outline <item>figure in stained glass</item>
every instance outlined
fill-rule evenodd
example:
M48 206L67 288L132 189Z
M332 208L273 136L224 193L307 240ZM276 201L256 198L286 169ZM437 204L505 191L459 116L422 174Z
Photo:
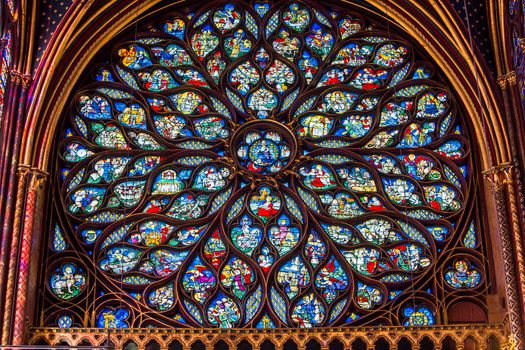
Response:
M322 259L326 256L326 247L325 243L321 241L318 232L312 231L308 237L305 247L304 251L305 255L309 260L309 261L315 268L319 264Z
M298 61L298 65L302 72L308 84L309 83L310 83L315 75L317 74L319 66L318 61L315 57L311 57L313 56L306 50L304 50L302 55L302 59Z
M454 265L454 269L451 269L445 273L445 279L448 284L453 287L459 289L464 288L468 288L472 289L478 286L480 282L482 277L478 270L472 268L468 262L464 260L457 260Z
M289 10L283 12L283 20L286 25L294 30L298 32L302 32L308 24L310 20L310 15L306 9L300 8L300 4L294 3L289 6Z
M246 54L250 51L252 47L252 43L249 38L246 37L246 33L241 29L240 29L235 32L233 36L226 39L225 44L225 50L228 55L231 59L236 59Z
M166 33L173 35L181 40L184 39L185 26L185 22L183 20L179 19L174 19L174 20L165 24L164 24L163 28Z
M210 260L211 264L217 269L222 262L223 258L226 254L226 248L219 232L218 231L214 231L204 247L204 257Z
M403 46L399 46L392 44L386 44L379 49L376 54L374 61L375 63L384 67L393 67L401 65L404 61L406 56L409 52L407 48Z
M284 29L280 31L279 35L273 42L273 47L277 53L288 60L293 61L299 50L300 42L298 38L294 36L290 36L290 33Z
M297 244L299 240L300 232L298 228L291 225L291 221L287 216L283 214L277 220L278 226L271 226L269 230L269 240L275 247L280 254L280 255L284 255L289 251Z
M367 62L369 58L372 53L374 47L371 45L361 45L357 43L351 42L340 49L340 50L332 63L335 64L341 64L349 66L358 66L363 64Z
M104 98L100 96L95 96L92 98L83 94L80 98L80 113L87 118L92 119L111 119L111 112L110 107L108 101Z
M208 319L210 323L217 326L221 328L232 328L239 321L240 317L240 312L239 308L231 298L226 297L221 293L219 293L217 298L211 303L208 309Z
M350 18L344 18L339 22L340 34L343 40L344 39L351 35L356 33L360 31L361 29L361 25L358 20L357 20Z
M170 284L156 289L148 296L148 303L155 307L161 311L169 310L174 304L173 284Z
M225 32L237 27L241 20L241 16L239 12L235 10L234 4L228 4L223 7L225 8L215 12L214 15L213 20L217 28L224 33Z
M284 291L290 299L297 295L300 289L307 286L310 281L310 276L305 264L299 256L298 256L287 262L282 266L277 274L277 282L284 287Z
M334 176L331 171L321 164L316 164L309 168L300 168L299 173L305 177L303 181L309 187L315 190L323 190L335 187L336 183Z
M232 289L234 295L241 299L246 294L248 287L254 280L252 269L242 260L238 258L233 257L223 268L220 275L221 283L226 287Z
M118 55L121 57L121 61L123 65L129 68L134 69L139 69L147 67L151 65L152 63L147 52L144 48L137 45L132 45L127 48L123 48L118 51Z
M199 258L196 258L187 270L186 270L182 280L183 290L192 294L193 298L198 302L202 304L209 298L209 290L216 286L216 279L212 271L205 266Z
M221 76L226 66L225 62L222 58L223 56L220 51L217 51L213 56L207 63L207 70L210 75L215 82L219 82Z
M383 295L379 289L361 282L357 282L356 300L359 306L364 309L371 309L383 301Z
M312 27L312 34L306 37L306 44L316 53L323 59L330 53L334 42L332 35L323 31L320 25L314 24Z
M249 256L253 252L260 242L262 238L262 232L261 228L253 225L253 220L249 216L245 215L241 218L239 226L234 226L231 232L232 241L238 249Z
M100 328L129 328L128 322L126 321L130 315L129 311L124 308L118 308L114 310L104 308L99 314L97 321L97 326Z
M321 115L313 115L311 116L307 116L301 120L302 129L301 127L298 131L300 136L306 136L314 138L320 138L326 136L332 128L333 122L329 117Z
M325 317L325 311L320 301L316 298L314 294L308 294L299 301L296 305L292 312L292 321L298 324L300 328L310 328L317 325L322 323Z
M354 167L349 169L343 168L338 169L338 174L340 178L344 179L344 186L349 189L356 192L376 192L376 186L371 174L367 170L363 168L358 167Z
M187 52L181 47L177 45L173 44L168 44L165 48L161 47L154 47L151 49L154 55L159 58L159 63L164 66L169 67L176 67L186 65L191 65L192 61Z
M213 50L216 48L219 43L219 38L215 35L212 34L212 28L208 25L207 25L194 34L191 41L192 47L196 55L202 60Z
M171 208L167 213L167 215L176 219L183 220L195 219L203 215L204 208L208 201L209 197L208 195L201 195L197 196L191 193L184 193L175 199Z
M278 213L281 206L281 202L280 198L274 195L270 188L266 187L261 187L258 195L251 196L250 203L250 207L251 211L265 222Z
M407 271L414 271L421 267L428 267L430 263L429 259L423 255L422 250L419 246L412 244L408 245L402 245L396 246L388 250L388 253L393 263L400 268Z
M213 166L208 166L201 169L196 175L194 181L193 188L202 190L207 191L216 191L226 186L226 181L230 175L230 170L224 167L218 169Z
M295 80L295 76L291 68L281 61L275 60L266 72L265 77L266 81L272 86L280 93L287 91L292 84L293 84Z
M75 264L67 263L58 268L57 268L55 273L51 276L50 285L53 292L58 298L66 300L71 299L79 295L86 287L86 276Z
M322 289L322 295L325 300L330 303L334 301L337 296L339 291L345 290L349 284L348 277L339 263L333 255L325 266L323 266L316 276L315 284L317 288Z

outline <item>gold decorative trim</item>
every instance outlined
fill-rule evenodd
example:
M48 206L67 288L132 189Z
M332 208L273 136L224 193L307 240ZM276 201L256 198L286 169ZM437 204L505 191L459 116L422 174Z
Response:
M473 339L480 345L488 344L490 338L498 340L502 349L508 349L512 339L507 336L504 325L483 325L469 324L467 325L456 325L425 327L342 327L303 329L169 329L165 328L143 329L53 328L35 328L30 330L30 343L35 343L43 340L52 346L64 342L71 346L79 345L88 342L93 346L103 346L109 342L113 344L115 349L121 349L130 342L134 342L140 350L153 341L157 342L161 349L168 349L169 345L177 341L181 344L184 350L190 349L192 344L199 340L211 348L219 341L224 341L231 349L235 349L242 340L250 343L254 349L259 349L262 343L266 341L272 342L277 350L282 349L287 341L292 340L300 349L304 349L307 343L314 339L320 344L321 348L327 349L334 340L340 341L346 349L351 349L353 342L359 339L365 342L368 348L374 348L374 343L380 339L387 340L392 350L402 338L406 339L415 347L427 336L436 347L440 347L447 337L455 341L457 347L462 346L467 339Z

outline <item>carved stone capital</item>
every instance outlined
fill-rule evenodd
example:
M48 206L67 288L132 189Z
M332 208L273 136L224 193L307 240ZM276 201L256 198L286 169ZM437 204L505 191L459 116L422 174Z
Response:
M23 76L22 74L21 80L22 86L27 89L30 85L32 81L32 76L28 74L24 74Z
M15 70L12 70L8 73L10 73L11 82L16 85L21 85L26 88L28 88L32 80L32 76L28 74L24 74L20 72Z
M484 178L490 182L494 190L500 190L513 182L513 175L514 165L511 163L505 163L500 165L499 165L482 172Z
M515 86L517 83L517 72L516 74L515 70L504 75L502 75L497 78L497 82L501 89L505 89L509 86Z
M514 71L507 74L507 80L510 86L515 86L517 83L517 73Z
M501 89L506 89L507 87L507 79L503 76L501 76L497 78L497 82Z
M14 70L12 70L8 73L10 74L11 83L15 85L20 85L22 81L22 73L19 72Z
M21 178L25 178L29 174L31 167L31 166L23 164L20 164L17 169L17 173L20 179Z
M29 185L30 190L38 190L42 188L49 174L45 171L42 170L38 168L30 168L29 170L32 176L30 186Z

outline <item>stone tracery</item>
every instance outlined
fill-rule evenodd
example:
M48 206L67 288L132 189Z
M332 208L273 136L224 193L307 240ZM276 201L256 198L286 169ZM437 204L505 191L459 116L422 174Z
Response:
M371 322L378 310L388 309L390 324L434 325L436 308L432 301L435 290L416 296L405 290L426 277L443 249L463 234L453 226L465 226L470 155L453 98L446 87L432 80L433 67L416 61L416 52L407 43L373 30L364 30L365 24L356 16L317 9L309 10L303 2L280 6L239 4L174 18L116 49L112 64L100 69L95 83L79 93L71 111L71 124L62 143L62 200L67 208L69 225L59 234L81 238L82 253L99 267L84 279L100 278L111 286L98 307L98 327L123 327L157 325L238 327L272 325L304 327ZM125 306L110 301L119 288L129 296ZM467 257L478 253L464 246L464 264L474 264ZM139 320L133 308L157 316ZM253 122L259 132L241 132ZM471 288L482 287L481 280Z

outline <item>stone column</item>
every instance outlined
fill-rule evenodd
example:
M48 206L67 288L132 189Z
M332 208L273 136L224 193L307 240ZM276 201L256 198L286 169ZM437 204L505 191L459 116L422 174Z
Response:
M523 349L523 315L521 310L520 295L521 284L518 275L520 268L523 268L523 249L520 237L514 236L520 232L513 232L513 218L518 212L514 197L514 205L512 200L513 186L513 173L511 164L503 164L484 172L484 176L491 184L494 197L496 204L496 210L499 228L499 238L501 242L505 276L505 288L507 300L507 310L510 333L509 337L515 341L518 349ZM516 209L516 213L511 212Z
M29 173L30 166L21 165L18 169L18 180L14 216L14 221L12 226L11 243L9 255L9 259L7 263L7 280L5 290L5 302L3 320L2 335L1 344L10 344L11 342L10 336L13 319L13 304L15 296L15 289L17 272L16 269L16 263L18 259L20 227L21 218L24 206L27 180Z
M25 340L24 338L27 327L25 323L27 307L27 299L31 251L33 238L35 216L37 212L37 201L47 177L47 173L35 168L31 168L30 171L31 178L27 189L27 193L23 218L22 233L19 247L18 272L18 281L16 289L16 301L13 328L12 345L23 345Z
M0 217L3 221L0 227L0 313L3 313L0 322L0 344L8 344L9 339L7 339L12 323L12 296L13 275L11 269L13 258L13 244L18 242L18 237L13 236L18 233L20 228L15 225L15 212L19 209L21 196L20 189L21 184L26 185L23 170L24 166L19 167L18 158L23 121L22 117L27 93L31 81L30 76L14 71L10 71L11 78L8 97L6 95L4 110L0 130L0 148L2 152L0 156ZM19 181L20 176L24 176L24 181ZM18 226L21 221L17 221Z

